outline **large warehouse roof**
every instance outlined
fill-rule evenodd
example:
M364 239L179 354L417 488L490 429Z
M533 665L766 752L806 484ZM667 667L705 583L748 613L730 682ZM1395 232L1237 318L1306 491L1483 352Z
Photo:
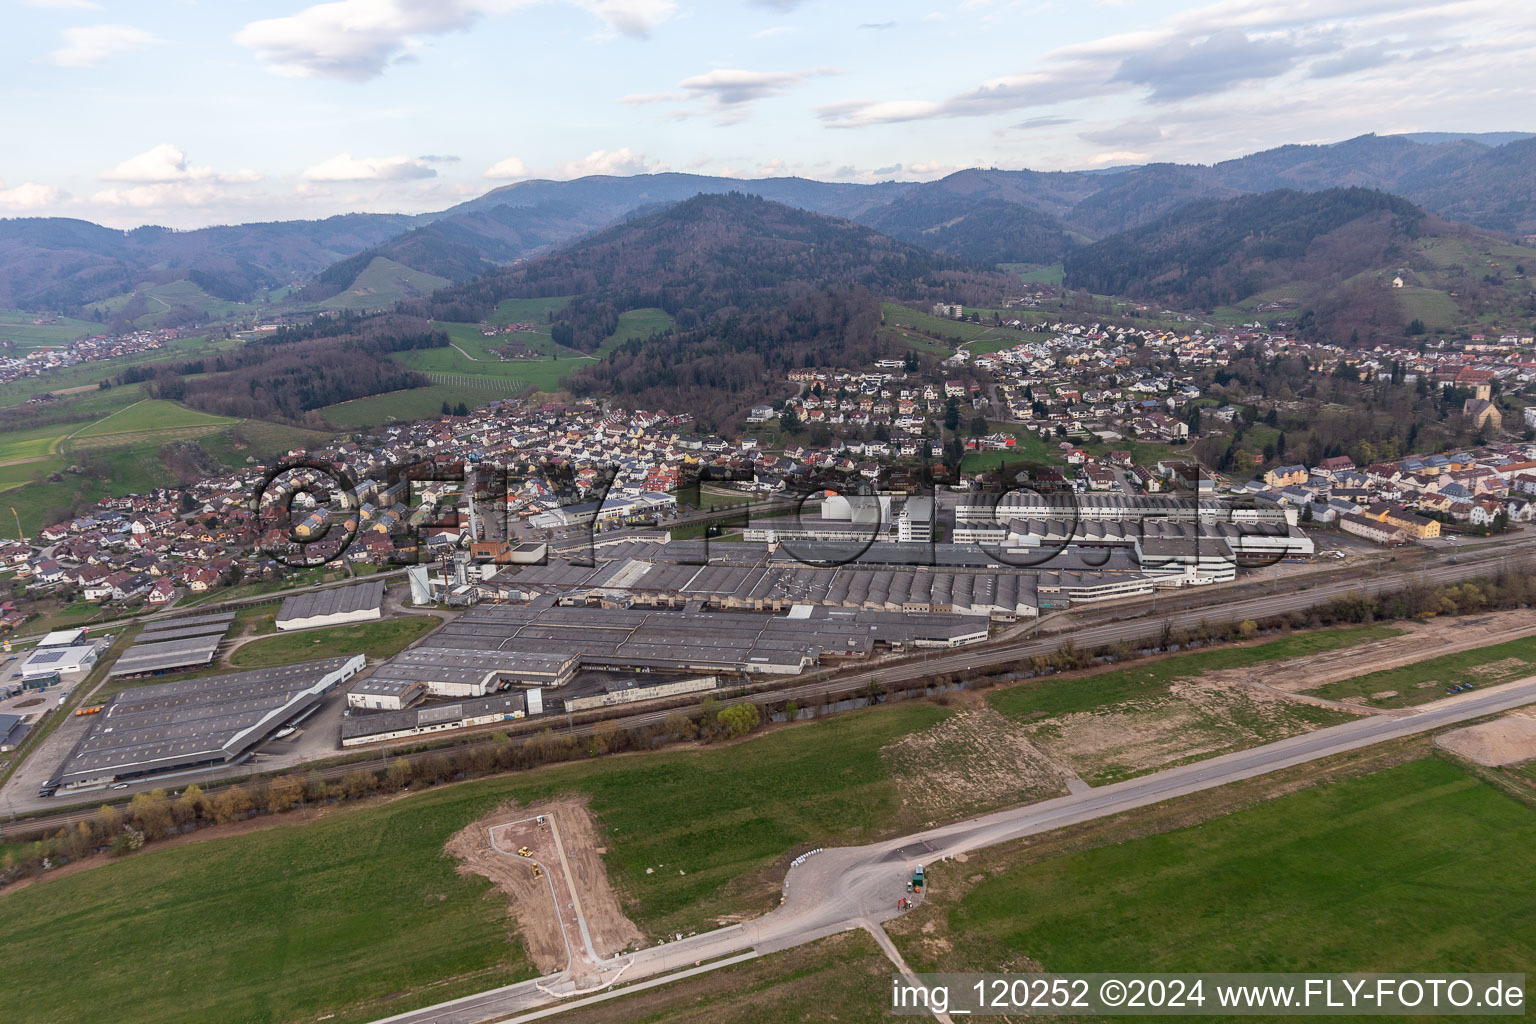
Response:
M385 588L383 581L370 581L360 585L312 591L287 598L283 603L275 621L279 629L328 624L329 620L338 622L379 617Z
M134 675L201 666L210 663L235 617L235 613L219 613L175 619L158 620L145 624L132 645L120 656L109 671L111 677Z
M117 693L102 712L92 718L86 733L62 763L53 783L64 786L103 782L118 778L223 763L241 756L286 721L308 709L332 688L353 675L366 663L362 655L139 687Z

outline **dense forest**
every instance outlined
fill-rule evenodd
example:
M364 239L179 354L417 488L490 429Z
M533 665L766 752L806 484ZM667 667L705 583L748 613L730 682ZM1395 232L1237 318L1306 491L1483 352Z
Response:
M998 197L975 197L931 190L913 192L858 218L862 223L896 239L931 250L988 264L1007 263L1057 264L1078 244L1056 217Z
M578 371L568 383L576 395L611 394L627 405L691 412L702 429L726 429L755 402L784 388L784 373L800 366L861 366L890 353L875 338L881 315L878 297L859 286L810 291L778 309L749 314L738 312L719 320L645 340L630 341L604 361Z
M323 422L315 410L335 403L396 390L428 386L426 375L403 367L387 358L393 352L447 346L448 337L424 320L390 314L367 317L349 316L318 319L301 327L283 328L271 335L214 357L131 368L117 378L120 384L145 381L153 396L180 401L203 411L226 416L276 419L318 426Z
M1408 257L1409 243L1424 229L1426 214L1405 199L1365 189L1351 188L1308 193L1285 190L1224 200L1198 200L1142 226L1074 251L1064 260L1065 285L1100 294L1122 295L1181 308L1215 309L1289 282L1330 284Z
M558 315L559 341L586 352L595 349L611 334L620 311L657 306L669 313L682 333L728 322L742 313L784 309L817 288L857 286L883 296L912 300L995 304L1007 292L1009 278L984 267L902 243L864 227L736 193L697 196L660 211L632 219L556 253L502 269L401 308L405 311L447 321L481 321L504 299L575 295Z

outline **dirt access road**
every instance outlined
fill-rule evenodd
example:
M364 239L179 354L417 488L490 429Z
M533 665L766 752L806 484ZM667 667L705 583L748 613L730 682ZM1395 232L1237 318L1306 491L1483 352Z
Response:
M573 992L612 982L610 976L622 966L615 955L639 946L644 935L623 913L603 865L595 824L583 802L570 799L502 809L454 834L446 850L461 861L460 871L489 877L506 896L519 933L535 965L547 976L545 986Z

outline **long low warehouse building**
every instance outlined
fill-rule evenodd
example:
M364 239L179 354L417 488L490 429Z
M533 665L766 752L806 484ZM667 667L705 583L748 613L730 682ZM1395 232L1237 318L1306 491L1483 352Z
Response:
M372 581L358 585L316 590L286 598L274 620L276 628L281 631L340 625L381 619L385 586L383 581Z
M522 692L500 694L487 698L425 708L356 715L344 719L341 728L341 745L345 747L432 734L523 718L527 713L528 705Z
M50 783L56 787L75 788L105 785L118 780L213 767L238 760L280 728L311 710L325 695L351 678L366 665L363 655L137 687L117 693L91 721L84 736L68 754Z
M151 674L199 667L210 664L235 618L235 613L228 612L152 621L142 627L133 644L115 662L109 672L111 677Z

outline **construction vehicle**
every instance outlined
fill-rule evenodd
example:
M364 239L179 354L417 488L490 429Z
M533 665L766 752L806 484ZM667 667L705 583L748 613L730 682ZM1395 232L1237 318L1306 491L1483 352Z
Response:
M517 854L522 857L532 859L532 854L530 848L525 845L517 850Z
M924 871L923 867L920 863L914 870L911 885L911 889L916 893L922 893L924 882Z

